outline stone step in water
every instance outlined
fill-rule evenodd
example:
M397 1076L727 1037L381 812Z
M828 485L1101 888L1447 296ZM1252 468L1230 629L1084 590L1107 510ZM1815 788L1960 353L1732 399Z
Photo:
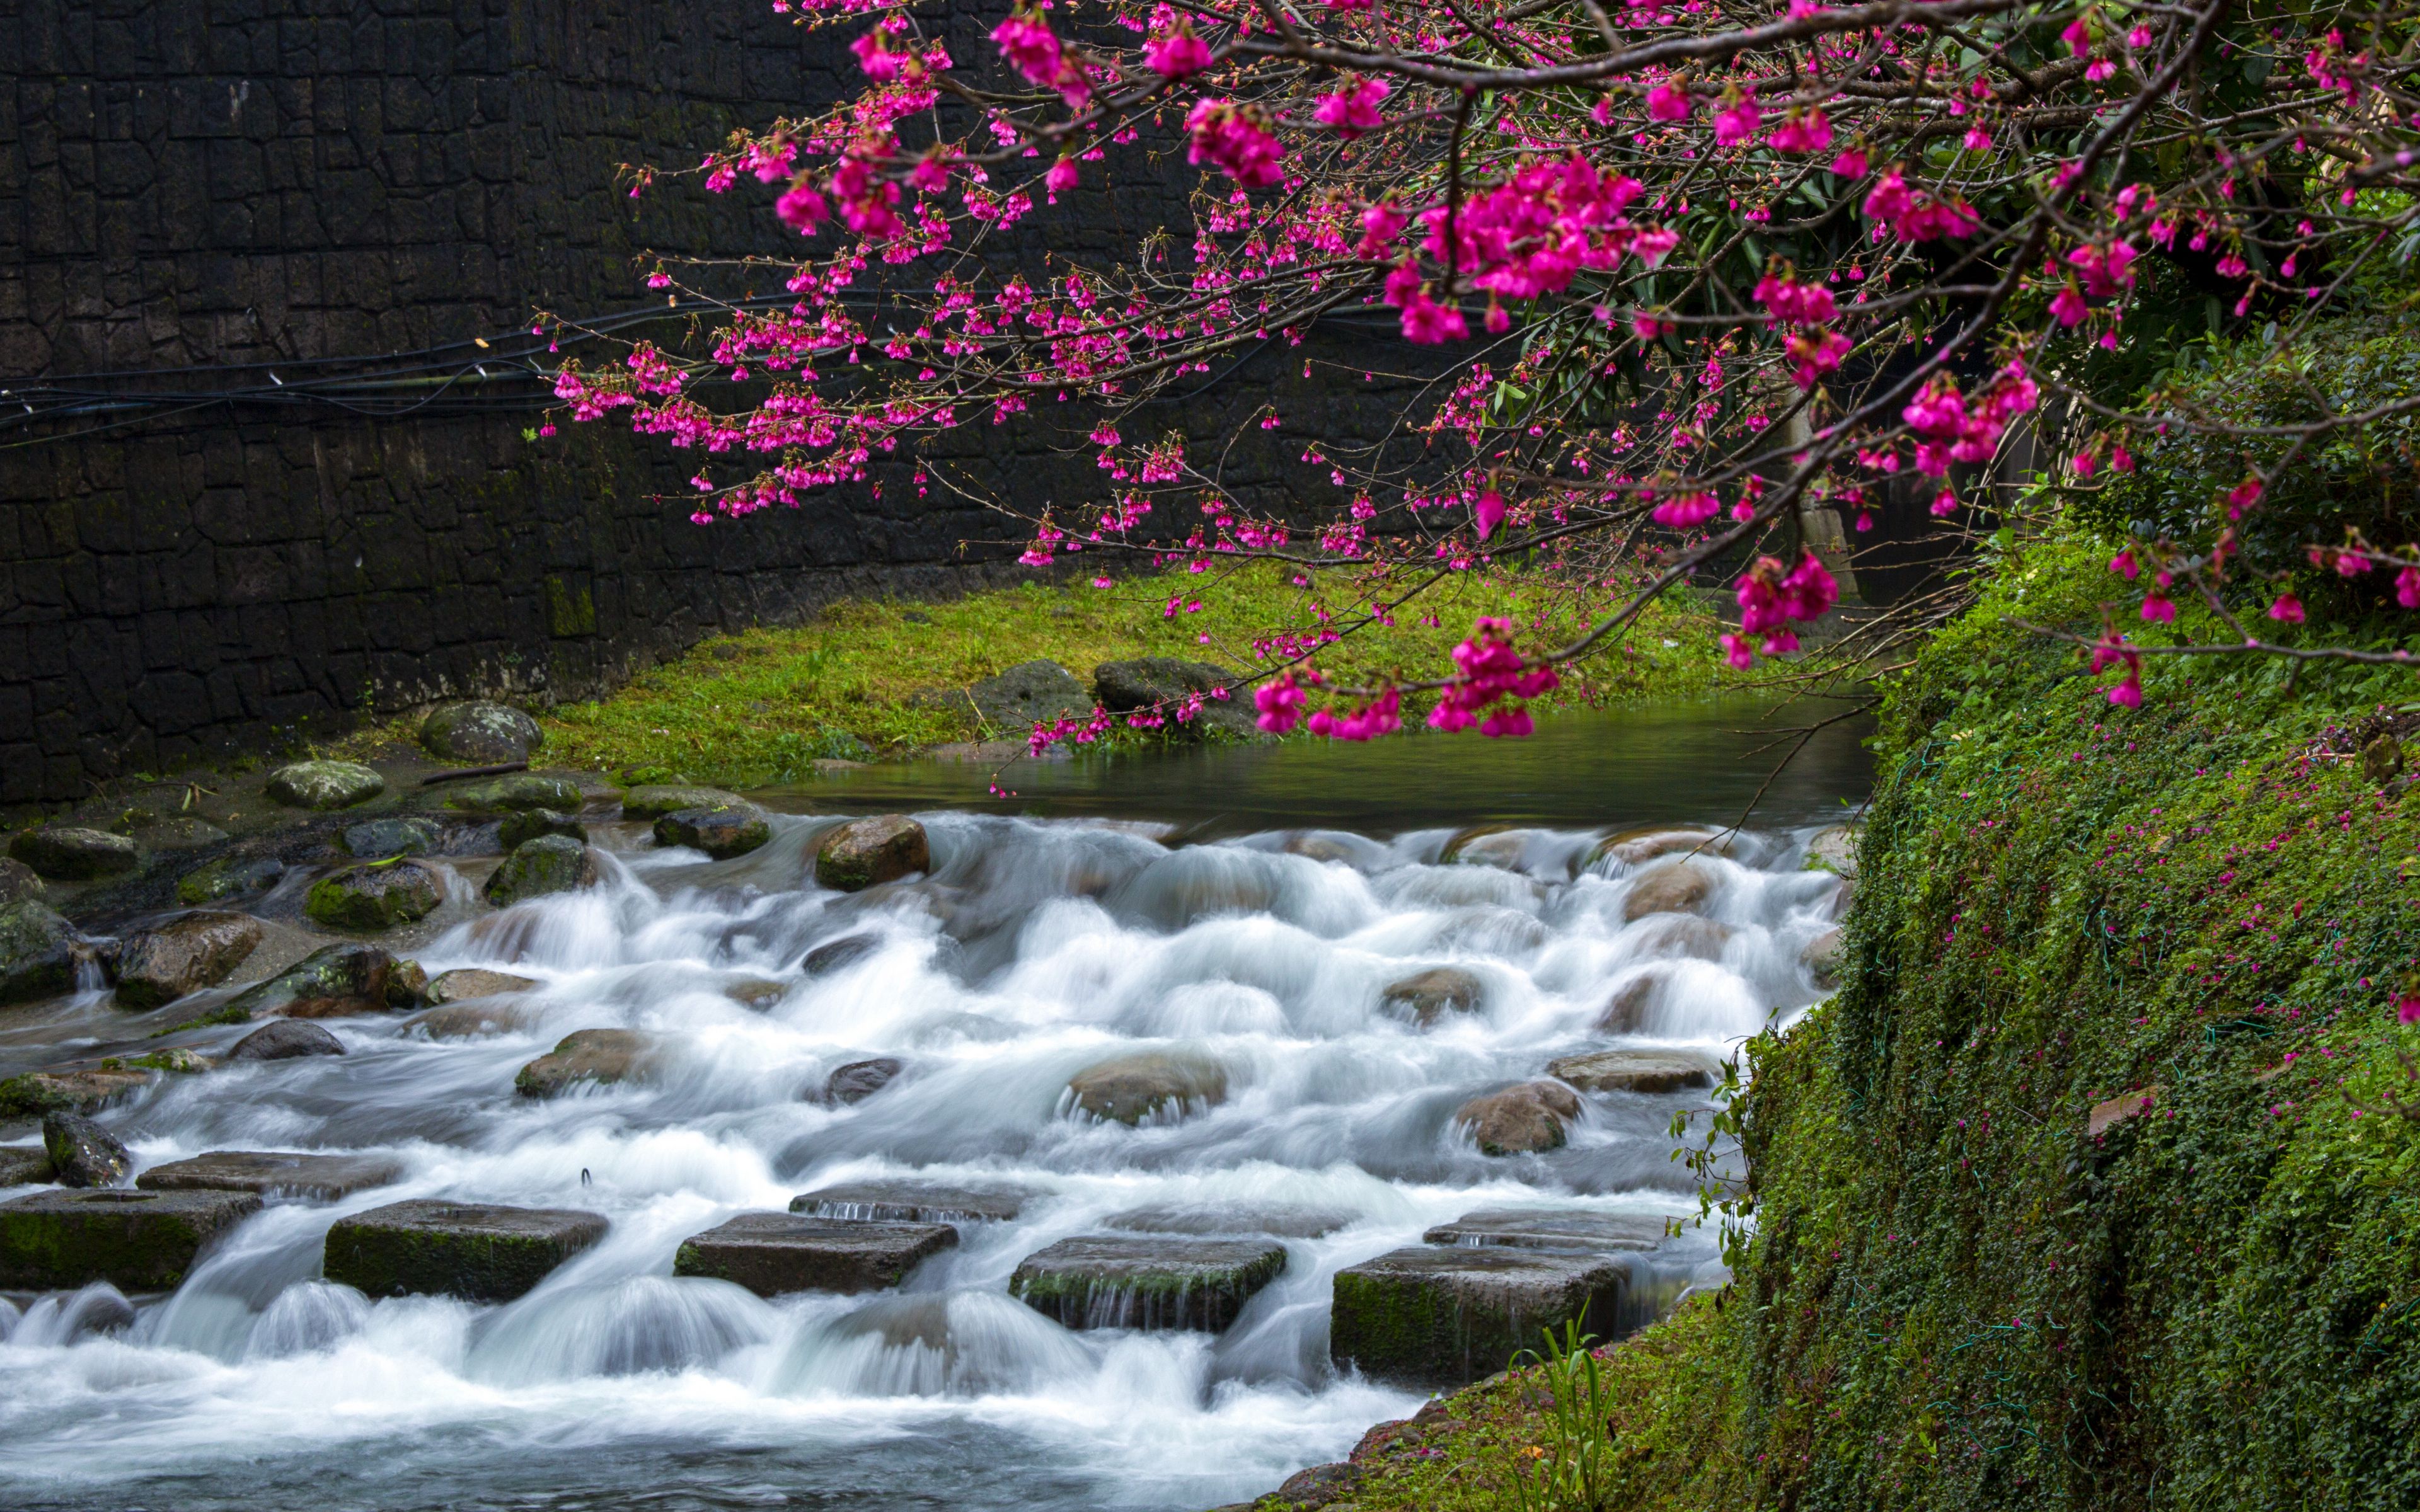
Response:
M125 1290L165 1290L178 1287L209 1244L262 1207L257 1195L227 1191L150 1192L112 1189L44 1191L0 1205L0 1288L69 1289L104 1280Z
M1548 1063L1547 1073L1584 1091L1660 1094L1713 1088L1720 1071L1706 1058L1683 1052L1615 1050L1560 1058Z
M728 1280L766 1297L801 1291L857 1293L894 1288L917 1263L958 1242L957 1230L946 1224L829 1218L795 1213L760 1211L738 1214L720 1227L691 1237L678 1248L674 1273Z
M1011 1276L1010 1292L1068 1328L1226 1331L1251 1297L1284 1271L1287 1257L1283 1245L1264 1240L1087 1236L1063 1240L1025 1258Z
M1594 1253L1652 1249L1666 1238L1665 1220L1659 1216L1612 1213L1581 1210L1527 1209L1491 1209L1466 1213L1451 1223L1432 1227L1422 1237L1428 1244L1582 1250Z
M553 1270L603 1237L611 1226L601 1214L571 1210L531 1209L418 1198L390 1205L338 1221L328 1232L323 1254L323 1275L376 1298L414 1294L449 1295L474 1301L508 1301L527 1293Z
M1502 1371L1518 1351L1541 1348L1541 1331L1584 1316L1591 1333L1609 1337L1621 1314L1628 1273L1616 1257L1504 1244L1405 1247L1337 1273L1333 1284L1330 1327L1331 1359L1373 1380L1420 1388L1451 1387Z
M223 1190L248 1192L264 1197L289 1196L325 1203L401 1180L406 1169L400 1161L385 1156L245 1151L212 1151L186 1160L161 1165L144 1172L136 1180L137 1188L155 1191Z
M1127 1232L1207 1236L1223 1235L1264 1235L1280 1238L1310 1239L1323 1237L1357 1222L1357 1215L1349 1212L1280 1204L1215 1203L1200 1205L1148 1207L1119 1212L1103 1220L1104 1227Z
M952 1224L1015 1221L1037 1193L1029 1188L981 1183L961 1185L937 1181L876 1179L830 1185L792 1198L790 1211L824 1218Z

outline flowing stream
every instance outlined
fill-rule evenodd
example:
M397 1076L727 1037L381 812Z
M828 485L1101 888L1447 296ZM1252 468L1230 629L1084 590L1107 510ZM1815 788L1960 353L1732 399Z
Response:
M231 1508L1202 1507L1253 1496L1418 1406L1418 1395L1338 1375L1326 1362L1331 1276L1473 1210L1541 1204L1673 1216L1696 1208L1666 1126L1703 1093L1593 1095L1560 1150L1491 1159L1451 1123L1460 1103L1576 1052L1619 1045L1695 1047L1714 1057L1819 995L1801 952L1834 923L1838 879L1803 868L1806 842L1868 779L1853 726L1826 731L1771 789L1746 834L1689 862L1715 875L1696 914L1624 915L1640 878L1681 858L1590 858L1606 835L1736 819L1777 756L1733 706L1550 720L1531 744L1413 738L1364 750L1295 747L1023 769L1014 799L986 799L983 773L879 770L781 795L771 844L726 863L652 847L638 824L593 826L611 860L601 887L486 913L461 876L434 937L411 950L431 973L477 965L536 979L537 990L501 1004L504 1033L439 1039L402 1016L326 1020L349 1054L173 1076L102 1116L147 1165L219 1149L380 1151L402 1161L404 1180L332 1204L274 1202L240 1227L173 1296L127 1300L108 1288L0 1303L0 1504L11 1506ZM1007 1292L1021 1257L1142 1209L1198 1219L1278 1206L1328 1215L1329 1232L1286 1242L1288 1266L1224 1334L1063 1329ZM726 1282L672 1275L684 1238L832 1182L901 1176L1018 1185L1035 1194L1013 1221L972 1224L891 1294L756 1296ZM420 1196L596 1211L612 1232L513 1304L364 1297L318 1277L321 1240L338 1216ZM1226 1071L1224 1102L1135 1127L1087 1119L1067 1106L1071 1073L1138 1049L1209 1057ZM931 837L933 875L849 896L807 881L815 837L839 809L914 808ZM513 1095L515 1071L574 1029L657 1030L673 1047L644 1079L542 1101ZM14 1011L8 1072L123 1037L100 994ZM1449 964L1481 980L1482 1005L1420 1027L1380 1001L1389 981ZM1662 1298L1718 1275L1702 1235L1641 1262ZM901 1062L896 1080L853 1106L818 1100L835 1068L878 1056ZM1599 1027L1607 1003L1642 980L1654 984L1628 1035ZM872 948L814 977L801 958L847 936ZM1457 829L1485 821L1516 825L1439 864ZM259 907L290 918L300 876Z

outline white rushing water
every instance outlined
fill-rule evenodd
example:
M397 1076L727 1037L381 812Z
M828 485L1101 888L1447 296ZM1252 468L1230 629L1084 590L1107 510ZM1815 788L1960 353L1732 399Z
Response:
M1818 995L1801 951L1833 923L1838 879L1802 868L1805 834L1747 836L1686 862L1714 874L1696 915L1624 916L1638 879L1683 857L1585 862L1598 833L1512 830L1437 865L1447 830L1393 839L1302 830L1171 848L1148 826L928 813L935 875L848 897L803 882L822 820L776 816L773 842L729 863L647 848L636 825L597 831L616 858L603 886L458 923L416 955L431 973L480 965L538 980L507 1033L436 1040L397 1017L325 1020L349 1053L171 1077L104 1117L147 1165L220 1149L385 1151L407 1178L332 1205L273 1203L240 1227L174 1296L132 1308L106 1286L0 1309L0 1504L31 1506L761 1506L812 1488L816 1505L1202 1506L1251 1496L1418 1405L1415 1395L1337 1376L1326 1361L1331 1276L1475 1209L1539 1204L1674 1216L1697 1206L1667 1126L1690 1094L1590 1096L1563 1149L1490 1159L1450 1118L1468 1097L1540 1074L1553 1057L1616 1045L1692 1047L1715 1057ZM1287 1241L1289 1266L1224 1335L1065 1330L1007 1295L1020 1258L1131 1209L1208 1210L1295 1206L1347 1219L1322 1238ZM760 1298L731 1284L671 1274L683 1238L835 1180L908 1176L1034 1188L1015 1222L972 1224L893 1294ZM363 1296L318 1278L321 1240L338 1216L418 1196L591 1210L611 1217L610 1235L509 1305ZM1130 1050L1180 1050L1225 1069L1224 1103L1136 1127L1093 1121L1066 1106L1071 1073ZM540 1101L513 1095L515 1071L574 1029L650 1029L673 1046L644 1080ZM1382 988L1419 968L1455 964L1484 982L1482 1006L1420 1028L1382 1006ZM881 1055L905 1066L892 1085L853 1106L818 1099L834 1068ZM802 971L810 949L861 933L876 947L826 976ZM1635 1033L1602 1030L1607 1002L1652 980ZM1710 1249L1701 1237L1668 1263L1684 1281ZM769 980L782 994L748 1007L731 990Z

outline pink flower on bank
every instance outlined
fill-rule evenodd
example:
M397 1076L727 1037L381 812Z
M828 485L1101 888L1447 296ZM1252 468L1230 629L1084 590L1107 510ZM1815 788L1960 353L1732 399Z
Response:
M1867 155L1861 148L1852 147L1837 155L1830 165L1830 171L1837 176L1853 178L1863 177L1869 169Z
M1245 188L1261 188L1279 183L1284 177L1280 163L1283 149L1278 139L1262 125L1255 112L1226 99L1198 100L1187 115L1187 125L1190 137L1188 162L1215 164Z
M2304 607L2291 592L2281 593L2268 609L2268 617L2282 623L2301 624L2305 622L2305 612Z
M1172 31L1152 38L1143 48L1143 59L1146 66L1169 80L1178 80L1207 69L1213 64L1210 48L1193 33L1187 21L1180 18Z
M1045 176L1045 188L1053 194L1063 191L1071 190L1078 185L1079 177L1075 160L1063 157L1056 162Z
M1506 502L1501 493L1492 487L1481 493L1472 506L1478 537L1482 541L1486 540L1505 517L1507 510Z
M807 184L799 183L784 193L775 203L775 213L780 220L802 236L813 236L829 216L829 207L821 195Z
M2407 987L2398 994L2394 1004L2399 1024L2408 1026L2420 1021L2420 988Z
M851 44L851 51L859 59L865 74L876 84L888 83L898 77L906 60L903 54L888 49L885 30L878 26Z
M1719 500L1713 493L1700 491L1680 495L1658 503L1652 512L1652 518L1658 523L1673 529L1689 529L1702 524L1715 516L1720 510Z
M1384 124L1378 107L1392 91L1385 80L1367 78L1321 98L1314 113L1316 120L1334 129L1340 137L1349 141Z
M1767 140L1770 147L1778 151L1796 153L1811 153L1823 150L1830 145L1834 134L1828 118L1821 109L1813 109L1801 114L1792 114L1772 131Z
M1685 88L1668 82L1652 88L1647 95L1647 111L1651 120L1665 122L1685 120L1691 113L1691 102Z
M1751 89L1743 93L1731 106L1716 116L1714 136L1718 146L1730 147L1745 142L1752 137L1761 124L1761 116Z

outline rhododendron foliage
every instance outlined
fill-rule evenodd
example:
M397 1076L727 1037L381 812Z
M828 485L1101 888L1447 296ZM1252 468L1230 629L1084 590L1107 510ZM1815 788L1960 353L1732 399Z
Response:
M617 419L693 455L696 519L943 483L1023 520L1025 563L1115 582L1108 559L1218 580L1239 564L1274 561L1334 609L1255 637L1244 685L1141 713L1059 721L1036 739L1095 740L1115 725L1187 723L1210 698L1250 692L1262 728L1366 740L1405 722L1517 735L1562 667L1612 647L1653 595L1694 581L1726 583L1738 624L1704 651L1745 670L1797 649L1799 629L1834 608L1843 532L1988 529L2018 454L2082 486L2118 473L2161 428L2215 426L2141 385L2094 388L2096 368L2146 363L2180 316L2281 346L2347 298L2357 269L2420 233L2412 20L2337 6L2256 14L2218 0L2043 5L2003 0L1699 0L1543 8L1514 0L1052 4L1027 0L985 21L912 0L713 0L769 4L829 35L856 95L735 134L690 171L708 192L752 196L795 237L790 266L651 257L642 276L698 324L556 372L556 393L571 419ZM2306 634L2304 600L2281 579L2231 598L2237 531L2264 509L2301 445L2273 447L2211 499L2195 539L2137 539L2113 561L2114 609L2156 640L2184 605L2209 606L2260 653L2318 654L2262 637ZM1301 373L1339 395L1408 365L1429 377L1399 424L1412 449L1347 441L1322 413L1254 412L1302 474L1241 493L1162 408L1312 340ZM1564 644L1490 614L1443 666L1365 686L1318 674L1321 653L1458 576L1548 571L1591 620ZM1194 185L1190 216L1119 255L1001 258L1076 191L1157 184L1175 172ZM1029 500L937 439L967 425L1041 427L1097 458L1097 497ZM2420 609L2420 551L2353 536L2311 541L2312 567ZM2106 633L2078 643L2129 705L2155 645ZM675 170L641 167L632 192L654 193ZM2334 415L2296 434L2320 439L2361 419Z

